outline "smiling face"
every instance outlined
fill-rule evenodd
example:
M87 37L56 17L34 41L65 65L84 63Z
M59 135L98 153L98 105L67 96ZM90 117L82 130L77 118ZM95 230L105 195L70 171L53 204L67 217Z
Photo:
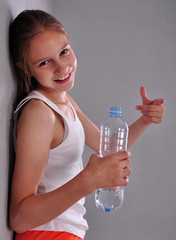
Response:
M53 30L44 30L44 31L32 39L30 43L29 48L27 52L27 62L30 74L32 78L32 76L36 79L38 83L38 87L37 89L42 91L52 93L57 92L65 92L69 90L73 87L74 83L74 78L77 65L77 61L66 35L60 32Z

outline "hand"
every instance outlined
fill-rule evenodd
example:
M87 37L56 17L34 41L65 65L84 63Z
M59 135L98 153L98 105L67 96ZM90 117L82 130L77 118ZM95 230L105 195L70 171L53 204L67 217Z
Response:
M86 167L85 170L87 172L87 176L89 179L89 183L92 187L94 190L99 188L103 188L120 186L124 186L128 185L128 177L131 173L131 171L129 167L128 168L129 162L129 157L131 156L130 152L124 151L120 152L118 152L105 157L100 158L100 156L96 154L91 155L89 162Z
M161 123L163 118L164 112L164 108L163 104L165 101L164 99L160 99L150 100L147 95L147 93L145 87L141 87L140 89L140 93L142 98L142 104L144 105L140 105L136 106L136 110L140 110L143 115L144 118L146 122L155 123Z

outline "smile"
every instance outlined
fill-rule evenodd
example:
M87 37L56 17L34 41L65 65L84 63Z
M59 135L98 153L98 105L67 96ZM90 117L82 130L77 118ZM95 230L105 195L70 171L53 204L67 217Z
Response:
M61 81L62 81L68 78L70 74L70 72L66 77L58 79Z
M62 84L67 82L68 81L69 81L71 74L70 72L69 74L64 77L57 80L54 80L55 82L60 83Z

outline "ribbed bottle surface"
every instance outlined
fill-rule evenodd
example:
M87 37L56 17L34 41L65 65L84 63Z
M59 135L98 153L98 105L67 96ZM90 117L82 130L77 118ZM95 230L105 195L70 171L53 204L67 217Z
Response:
M110 112L108 119L103 122L100 129L101 133L100 138L100 145L99 152L101 157L109 155L113 153L121 151L125 151L127 150L128 128L127 124L122 120L121 116L122 112L121 111L121 107L111 107ZM116 209L120 209L123 203L124 197L124 187L117 187L119 186L112 188L105 188L97 189L95 193L95 202L97 207L99 208L103 208L104 210L109 212L110 210L114 208Z

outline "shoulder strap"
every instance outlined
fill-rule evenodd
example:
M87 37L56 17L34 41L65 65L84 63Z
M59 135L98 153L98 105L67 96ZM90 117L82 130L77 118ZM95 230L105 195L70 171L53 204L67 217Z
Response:
M29 100L34 99L38 99L43 101L44 102L56 112L60 115L65 118L64 114L62 112L58 107L58 106L51 101L42 94L40 92L33 90L35 91L33 91L24 99L19 103L15 111L14 110L14 115L18 115L17 114L19 111Z

